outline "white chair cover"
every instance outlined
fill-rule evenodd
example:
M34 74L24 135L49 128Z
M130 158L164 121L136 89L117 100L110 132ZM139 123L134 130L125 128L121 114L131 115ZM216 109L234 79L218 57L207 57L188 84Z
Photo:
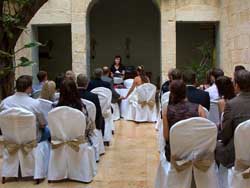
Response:
M116 121L120 119L120 109L118 103L111 103L111 104L113 111L113 115L112 116L114 121Z
M235 153L236 161L238 161L240 160L245 162L248 167L245 170L241 169L236 169L236 167L233 167L232 174L232 182L230 182L231 187L234 188L249 188L250 186L250 178L243 179L243 173L248 172L250 176L250 120L249 120L242 123L236 128L234 138L235 149Z
M158 123L158 137L159 149L160 153L164 153L165 151L165 143L166 145L165 140L163 134L163 122L161 118ZM168 109L167 108L169 101L170 92L167 92L163 94L161 100L161 113L164 109Z
M43 114L44 117L46 121L47 124L48 122L48 113L52 110L53 106L52 105L53 103L51 101L39 98L38 101L39 99L39 106L40 110Z
M104 142L110 142L112 138L112 129L114 129L113 119L111 111L111 104L112 94L111 90L108 89L103 87L99 87L94 89L90 92L97 94L100 101L100 103L102 111L103 116L105 120L105 127L104 138Z
M69 145L65 144L58 148L51 150L49 165L48 178L49 181L66 179L70 179L85 182L91 182L93 178L96 174L96 164L95 155L93 147L91 147L87 142L79 145L79 150L78 152L72 149ZM52 110L49 114L48 118L52 141L63 142L71 141L85 135L86 122L85 115L81 111L68 107L64 106L62 107L58 107Z
M183 160L194 160L199 155L211 152L213 154L216 146L217 132L217 128L214 123L204 118L196 117L198 118L192 118L178 122L171 128L170 133L170 141L171 155ZM205 172L200 171L195 167L193 165L183 171L178 172L171 163L161 161L158 171L156 181L156 188L182 188L191 187L192 175L193 170L193 175L197 188L218 188L217 172L217 168L215 162L213 162L209 169ZM164 160L164 158L161 159Z
M130 120L138 122L156 122L157 120L157 110L155 100L156 91L156 87L152 84L150 83L146 83L137 87L134 91L129 97L129 103L127 117L125 117L126 120ZM152 107L152 108L148 105L147 104L143 106L143 105L140 104L145 102L146 103L151 103L155 104Z
M3 156L2 177L18 177L18 169L20 164L21 173L22 177L34 177L34 179L41 179L46 178L47 174L48 167L49 151L49 147L48 142L42 142L37 145L33 150L26 155L19 149L17 153L12 155L10 155L8 151L5 147L3 151ZM33 113L21 108L11 108L0 113L0 127L2 131L3 135L3 140L11 143L20 144L26 144L37 140L36 135L36 119Z
M90 139L93 145L95 151L95 155L96 161L99 161L100 157L101 154L105 153L105 150L103 140L102 134L100 134L98 133L102 131L100 131L95 128L93 132L90 136ZM86 106L90 120L89 123L93 124L95 125L89 125L92 127L96 127L95 123L96 113L96 109L95 104L90 101L83 99L82 100L82 101Z
M210 108L208 116L208 119L213 122L218 126L220 125L220 116L218 104L218 101L210 101Z
M135 79L126 79L125 81L124 79L124 84L125 88L130 89L132 87L134 80Z

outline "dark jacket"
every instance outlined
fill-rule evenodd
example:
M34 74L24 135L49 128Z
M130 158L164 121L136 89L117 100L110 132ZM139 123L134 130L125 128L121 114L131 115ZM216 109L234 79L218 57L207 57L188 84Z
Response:
M110 89L112 93L112 103L114 103L118 102L118 101L120 97L120 95L113 89L115 88L112 88L110 83L107 82L97 78L98 79L91 80L88 86L87 90L90 91L93 89L97 88L98 87L104 87Z
M209 93L205 91L195 88L197 87L191 86L187 86L187 97L190 102L198 104L204 107L209 111L210 107L210 100Z
M238 125L243 122L250 119L250 92L248 93L242 93L238 96L227 102L225 108L223 118L222 127L222 131L221 135L222 143L217 145L216 152L216 160L225 166L229 168L233 166L234 164L235 159L234 138L234 132Z
M105 124L104 119L102 115L102 112L99 99L97 95L93 93L89 92L85 89L81 88L79 88L78 91L81 98L84 99L88 100L94 103L96 108L96 120L95 118L96 127L97 129L102 130L103 134L104 132L104 128Z

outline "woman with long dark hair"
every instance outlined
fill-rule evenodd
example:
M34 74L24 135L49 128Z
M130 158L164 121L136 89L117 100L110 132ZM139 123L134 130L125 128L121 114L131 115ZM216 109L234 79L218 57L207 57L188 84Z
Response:
M231 79L232 78L230 78L226 76L220 76L215 82L216 86L217 86L220 99L219 98L218 105L220 113L223 113L224 111L225 105L228 100L230 100L236 96L233 83Z
M59 100L56 106L58 107L61 106L67 106L72 108L77 109L83 112L86 117L86 121L88 119L88 115L86 107L82 102L78 92L76 84L74 80L72 79L66 78L62 83L60 89L60 95Z
M166 143L165 151L167 160L170 161L170 150L169 135L170 129L173 125L179 121L187 119L194 117L205 117L206 116L203 108L201 105L192 103L187 100L186 97L186 87L185 83L181 80L173 80L170 85L170 102L167 108L167 109L162 112L163 120L163 132Z
M145 83L150 83L150 81L146 74L143 66L141 65L142 66L138 66L136 70L137 74L137 75L134 79L133 85L132 86L127 94L128 95L124 98L128 98L130 95L135 89L137 87Z
M122 60L121 56L117 55L116 57L115 55L114 62L112 65L110 69L111 73L111 77L113 78L114 77L120 77L124 78L125 74L125 68L122 64Z

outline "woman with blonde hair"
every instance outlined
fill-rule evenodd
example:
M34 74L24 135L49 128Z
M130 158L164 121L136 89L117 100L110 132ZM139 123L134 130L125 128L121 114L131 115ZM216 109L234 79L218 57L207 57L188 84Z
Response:
M44 99L54 102L55 99L56 85L54 81L46 81L43 86L40 94L40 98L43 99Z

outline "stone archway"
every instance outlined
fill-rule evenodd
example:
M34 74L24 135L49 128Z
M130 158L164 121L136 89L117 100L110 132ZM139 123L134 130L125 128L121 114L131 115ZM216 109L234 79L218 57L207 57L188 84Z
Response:
M131 66L144 65L146 71L152 73L152 81L157 84L160 80L161 72L161 17L159 8L155 1L149 0L140 0L136 1L132 0L121 1L113 0L108 1L100 0L93 0L88 7L86 19L86 60L88 72L91 73L94 68L106 65L110 66L115 55L122 55L124 65Z

